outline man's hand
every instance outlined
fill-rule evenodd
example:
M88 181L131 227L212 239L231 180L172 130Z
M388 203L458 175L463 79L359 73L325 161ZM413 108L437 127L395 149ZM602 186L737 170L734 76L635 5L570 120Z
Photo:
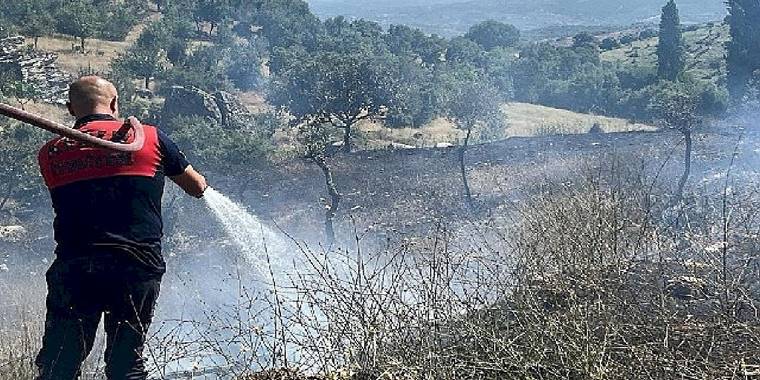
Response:
M192 166L188 166L183 174L171 177L169 178L174 182L188 194L197 198L202 198L205 191L208 187L206 180L202 175L192 168Z

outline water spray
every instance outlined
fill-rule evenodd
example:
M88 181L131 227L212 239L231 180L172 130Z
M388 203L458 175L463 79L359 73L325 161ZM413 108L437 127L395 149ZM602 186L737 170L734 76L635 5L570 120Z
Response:
M5 116L59 135L64 137L69 138L101 148L123 152L136 152L142 149L145 141L145 136L142 124L134 117L129 117L119 131L114 134L116 141L105 140L41 117L0 102L0 115ZM124 139L128 134L130 129L134 130L134 140L130 143L124 143L117 141Z

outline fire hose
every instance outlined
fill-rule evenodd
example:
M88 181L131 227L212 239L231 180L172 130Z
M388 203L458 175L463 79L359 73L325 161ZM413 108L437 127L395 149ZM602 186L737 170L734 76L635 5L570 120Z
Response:
M142 124L134 117L130 117L124 122L124 126L115 133L113 141L102 139L33 114L6 104L0 103L0 115L2 115L65 137L69 138L101 148L123 152L136 152L142 149L145 141L145 136ZM128 143L118 142L125 139L130 129L134 130L134 138L132 142Z

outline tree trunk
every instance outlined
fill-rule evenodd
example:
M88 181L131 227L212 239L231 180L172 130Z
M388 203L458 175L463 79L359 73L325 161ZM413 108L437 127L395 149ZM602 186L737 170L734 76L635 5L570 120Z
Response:
M680 131L684 134L685 140L685 152L684 171L678 184L677 197L679 201L682 199L685 187L690 175L691 169L691 160L693 145L692 136L690 130L684 130Z
M352 141L352 126L350 125L346 125L348 126L342 127L344 130L343 142L342 151L345 153L350 153L352 150L351 139Z
M37 50L38 48L38 44L39 36L35 36L34 39L34 49Z
M148 90L149 90L150 80L150 76L145 76L145 82L144 80L145 89Z
M81 51L83 55L85 52L85 42L86 38L85 37L81 37L80 41L81 43Z
M312 158L313 162L322 170L325 180L328 193L330 197L330 203L326 209L325 218L325 234L327 241L327 246L331 248L335 241L335 231L333 222L338 209L341 197L336 185L330 168L323 157L319 157L315 158Z
M461 174L466 200L469 207L473 208L473 202L470 188L466 172L465 161L465 155L469 144L470 136L471 138L472 127L468 127L466 136L463 144L460 149L459 160Z

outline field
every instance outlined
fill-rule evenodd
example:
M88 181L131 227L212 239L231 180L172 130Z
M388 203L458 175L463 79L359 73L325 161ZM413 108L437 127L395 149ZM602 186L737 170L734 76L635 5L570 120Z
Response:
M538 105L513 102L504 105L503 110L509 128L494 136L496 140L505 138L575 134L588 133L594 125L598 125L604 133L639 131L652 131L658 129L651 125L631 123L623 119L580 113ZM387 128L377 123L365 123L360 126L360 138L366 148L386 148L390 146L398 148L413 147L434 147L440 144L450 144L457 145L464 136L464 132L455 128L453 124L444 119L437 119L429 124L420 128ZM484 142L493 141L492 139L484 138L477 141Z

